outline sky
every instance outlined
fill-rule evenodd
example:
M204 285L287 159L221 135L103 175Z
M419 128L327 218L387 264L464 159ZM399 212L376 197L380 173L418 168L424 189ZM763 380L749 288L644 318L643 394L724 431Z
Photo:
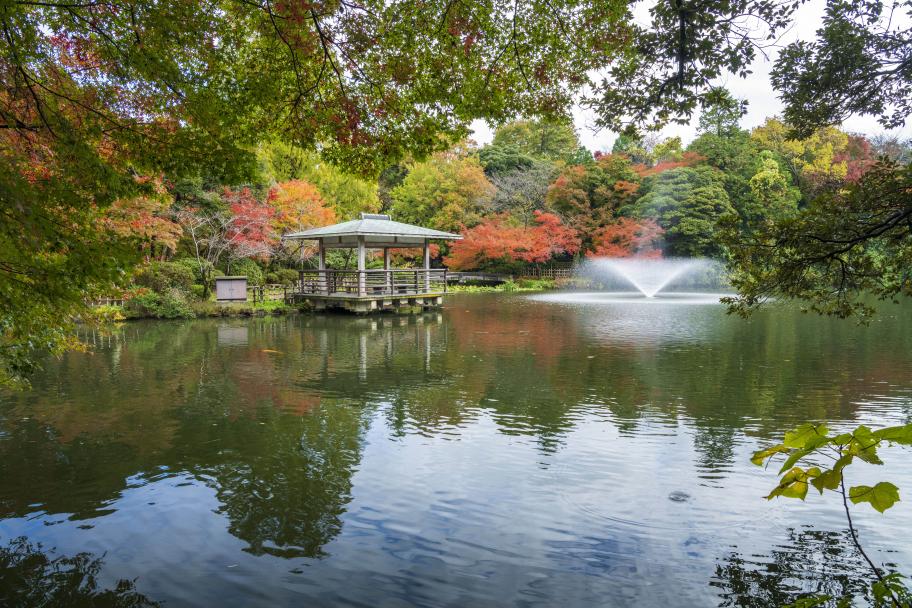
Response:
M775 116L781 112L783 106L770 82L770 76L779 48L797 40L812 40L821 23L826 0L810 0L796 11L793 26L783 34L776 48L768 49L768 57L759 56L752 66L752 73L745 79L734 76L723 77L718 83L728 88L735 97L748 101L748 110L741 123L744 128L750 129L763 123L767 117ZM595 115L590 111L577 107L572 110L575 125L583 145L593 151L610 151L616 137L615 132L595 129ZM885 129L878 124L874 116L853 116L843 123L843 128L850 132L872 135L884 133ZM670 125L660 132L661 137L680 136L686 146L695 136L699 115L695 114L689 125ZM493 131L485 121L475 121L471 125L474 133L472 137L479 145L489 143L493 137ZM650 2L640 2L634 9L635 20L642 25L647 25ZM912 124L908 124L903 128L889 131L905 139L912 138Z

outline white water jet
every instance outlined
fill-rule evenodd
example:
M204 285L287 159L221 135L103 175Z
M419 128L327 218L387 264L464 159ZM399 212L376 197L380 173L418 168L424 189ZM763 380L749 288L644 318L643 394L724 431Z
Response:
M601 281L612 277L619 277L634 287L646 298L653 298L676 281L693 272L710 268L716 262L700 258L673 258L657 259L635 258L606 258L588 259L582 269L582 274Z

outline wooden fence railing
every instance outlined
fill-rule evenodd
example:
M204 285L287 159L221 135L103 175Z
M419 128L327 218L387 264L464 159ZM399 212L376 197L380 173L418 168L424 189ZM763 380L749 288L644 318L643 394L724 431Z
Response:
M393 269L389 270L373 269L363 271L326 269L327 270L304 270L299 273L300 279L296 292L304 295L355 296L415 295L446 292L447 271L443 269Z

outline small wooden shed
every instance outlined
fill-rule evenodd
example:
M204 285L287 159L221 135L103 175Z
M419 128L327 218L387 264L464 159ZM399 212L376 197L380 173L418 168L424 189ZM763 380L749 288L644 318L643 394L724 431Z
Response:
M246 302L247 298L247 276L223 276L215 279L216 302Z

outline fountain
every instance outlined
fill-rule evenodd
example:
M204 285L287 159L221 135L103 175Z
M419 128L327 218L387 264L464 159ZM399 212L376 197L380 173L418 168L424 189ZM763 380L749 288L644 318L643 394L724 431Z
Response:
M578 304L676 303L697 304L717 304L724 295L725 281L720 262L703 258L612 258L604 257L587 259L577 270L576 277L585 280L601 291L583 292L554 292L533 297L537 300ZM693 291L695 281L700 285ZM683 285L688 291L679 290Z
M598 280L603 279L606 272L621 277L634 287L644 296L648 298L653 298L677 279L693 271L700 270L705 270L715 263L709 260L698 258L649 259L645 258L595 258L587 261L581 269L580 274Z

